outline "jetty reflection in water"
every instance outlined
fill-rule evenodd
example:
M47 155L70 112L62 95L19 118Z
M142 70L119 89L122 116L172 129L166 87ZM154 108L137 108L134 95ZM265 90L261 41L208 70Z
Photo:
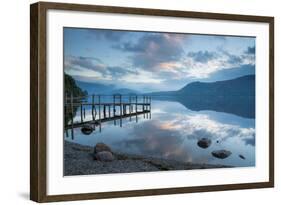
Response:
M128 119L123 119L123 127L115 126L113 122L106 122L102 124L103 128L102 132L95 131L89 135L85 135L81 132L81 128L74 128L74 139L65 136L65 139L71 141L84 145L94 146L98 142L103 142L107 144L114 150L118 152L153 157L178 160L178 161L198 163L219 164L234 166L255 166L255 119L241 117L233 114L211 111L192 111L188 109L179 102L152 100L151 119L140 117L137 123ZM211 155L211 151L222 149L229 150L233 153L227 159L217 159ZM203 149L197 146L197 141L202 138L206 138L211 139L212 143L207 149ZM241 159L238 155L242 155L246 159ZM80 119L79 112L75 118Z

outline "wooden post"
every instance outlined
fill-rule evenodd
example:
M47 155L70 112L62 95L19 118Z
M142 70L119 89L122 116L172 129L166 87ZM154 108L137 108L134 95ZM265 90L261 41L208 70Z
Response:
M122 97L120 94L120 127L122 127L122 119L123 113L122 104L123 106L122 101Z
M145 118L144 108L145 104L144 106L145 100L145 96L143 96L143 100L142 111L144 113L143 116Z
M137 113L138 109L137 105L138 107L138 96L136 94L136 101L135 105L136 117L136 122L138 122L138 114Z
M95 95L93 93L92 98L92 120L94 121L95 120L94 111L94 99Z
M116 112L115 99L115 95L113 95L113 113L114 121L114 125L116 125L116 118L115 120Z
M143 113L144 119L146 115L145 112L146 104L145 106L146 101L146 97L144 95L143 100L143 109L144 115Z
M98 97L99 113L99 130L101 133L101 108L100 95Z
M149 116L151 120L151 96L149 98L149 114L150 116Z
M103 113L105 119L106 117L106 105L104 105L103 108Z
M147 101L148 99L148 104L147 109L150 113L150 96L146 97L148 98ZM149 118L149 112L147 115L147 118Z
M80 112L81 120L81 124L83 121L83 115L82 111L83 113L82 103L80 101Z
M149 96L147 96L147 105L146 110L149 112L149 104L150 106L149 100ZM149 114L149 113L147 113L147 119Z
M149 111L149 104L150 106L149 100L149 96L147 96L147 103L148 103L147 107L147 111ZM149 113L147 113L147 119L150 118L148 117Z
M70 98L71 102L71 136L73 140L74 138L73 123L73 95L71 92L71 100Z
M123 107L123 114L126 115L127 113L127 106L124 102Z
M69 137L68 134L68 129L65 128L67 126L65 124L68 123L65 119L68 115L67 104L67 93L65 93L65 94L64 98L65 96L64 100L64 129L66 133L66 135L67 139Z
M83 116L85 120L85 115L86 117L85 112L85 107L83 110Z
M131 105L132 107L131 102L131 94L129 97L129 108L130 120L131 122Z

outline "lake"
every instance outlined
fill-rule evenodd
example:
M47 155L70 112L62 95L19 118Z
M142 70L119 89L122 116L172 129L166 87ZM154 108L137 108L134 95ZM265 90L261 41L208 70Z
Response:
M102 123L102 129L100 133L98 129L89 135L84 135L79 128L74 128L74 138L63 136L66 140L78 143L84 145L95 146L96 143L102 142L110 146L113 150L118 152L159 158L170 159L186 162L227 165L238 167L255 166L255 119L243 117L234 114L223 112L209 111L192 111L179 102L152 99L151 119L144 118L142 114L138 116L138 122L135 121L135 117L132 117L132 121L128 118L123 119L121 128L117 119L116 127L113 121ZM223 159L219 159L212 156L211 152L222 149L228 150L233 153L227 158ZM208 148L204 149L200 148L197 143L200 138L206 138L211 139L212 143ZM91 120L91 111L86 109L86 119ZM74 120L80 121L80 111L78 110ZM245 159L240 158L239 155L243 155Z

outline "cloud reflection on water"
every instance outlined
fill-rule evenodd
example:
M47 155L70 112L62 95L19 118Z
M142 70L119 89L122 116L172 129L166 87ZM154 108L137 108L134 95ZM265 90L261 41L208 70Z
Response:
M149 156L171 159L176 159L182 161L191 162L195 161L198 163L207 163L213 158L206 151L197 147L197 140L203 137L210 138L215 144L218 140L221 146L232 138L245 145L255 146L252 142L255 138L255 129L251 127L246 128L226 123L219 122L213 119L207 114L194 114L186 115L178 114L170 115L165 117L166 113L162 113L155 117L156 119L149 121L145 121L138 125L133 126L128 133L130 139L119 141L120 145L122 145L123 149L130 149L134 150L138 153ZM161 122L157 119L161 117Z

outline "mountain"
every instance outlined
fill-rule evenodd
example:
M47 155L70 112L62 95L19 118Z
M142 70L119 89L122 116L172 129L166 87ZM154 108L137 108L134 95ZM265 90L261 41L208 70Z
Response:
M154 96L172 96L170 95L177 96L212 96L212 95L216 96L237 95L242 96L246 96L255 95L255 75L247 75L245 76L244 76L229 80L212 82L200 82L198 81L190 83L185 86L179 90L175 91L166 91L147 93L148 94Z
M122 88L118 89L114 89L112 92L112 94L116 93L125 95L132 94L132 95L139 94L139 92L135 90L125 88Z
M169 91L146 93L146 95L151 95L153 99L167 101L175 101L179 102L190 110L198 111L203 110L210 110L229 113L248 118L255 118L255 75L246 75L244 76L228 80L212 82L194 82L190 83L176 91ZM86 90L90 96L92 94L113 94L117 93L125 95L128 94L141 94L140 92L126 88L118 88L113 85L107 85L95 83L91 83L76 81L77 86L81 88L81 90Z
M210 82L221 81L222 79L227 80L228 80L236 78L243 76L250 75L255 75L255 65L254 65L246 64L248 65L243 65L239 67L230 68L225 70L226 69L223 69L219 71L213 73L209 75L208 82Z
M227 96L231 95L238 96L248 96L255 95L255 75L247 75L241 77L229 80L224 81L220 81L208 83L202 82L195 82L188 84L178 91L175 93L178 95L194 95L213 96L211 95L218 96Z
M116 94L116 93L125 95L128 94L136 94L140 92L131 89L125 88L116 88L116 86L111 84L110 85L106 85L97 83L84 82L80 81L76 81L77 84L81 89L86 90L89 94L90 95L94 93L95 94Z
M247 75L229 80L213 82L196 82L190 83L185 86L177 91L169 91L149 93L154 99L161 100L166 100L175 101L179 102L189 109L197 111L204 110L211 110L230 113L249 118L255 118L255 75Z
M109 85L107 85L96 83L85 82L79 81L76 80L77 85L82 89L87 91L89 95L94 94L92 93L98 94L102 94L107 93L113 90L114 88L115 90L115 86L111 84Z

